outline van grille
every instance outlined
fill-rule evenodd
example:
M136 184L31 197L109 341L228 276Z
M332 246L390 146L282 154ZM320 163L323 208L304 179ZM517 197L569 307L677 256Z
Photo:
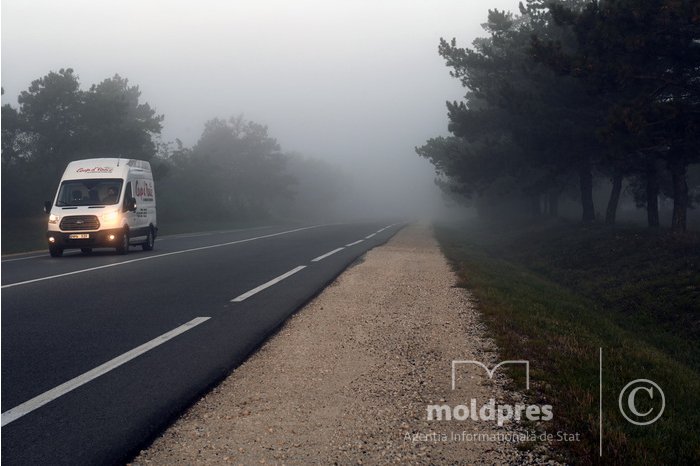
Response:
M60 229L65 231L88 230L95 230L99 229L100 225L98 218L93 215L83 215L79 216L67 216L62 219L60 223Z

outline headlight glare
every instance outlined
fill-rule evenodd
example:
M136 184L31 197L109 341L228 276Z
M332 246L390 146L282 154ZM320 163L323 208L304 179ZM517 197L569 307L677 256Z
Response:
M113 211L108 213L101 216L101 223L106 224L112 224L116 223L119 219L119 214L117 211Z

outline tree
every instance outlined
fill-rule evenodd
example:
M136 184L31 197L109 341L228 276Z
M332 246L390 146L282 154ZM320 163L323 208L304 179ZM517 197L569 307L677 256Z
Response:
M7 169L18 163L26 153L25 144L26 146L25 133L26 135L25 126L17 110L8 104L4 104L1 109L2 131L1 141L2 149L2 163L3 169Z
M2 109L3 215L28 216L55 192L56 183L69 161L92 157L119 156L149 160L155 155L156 148L152 138L160 132L163 116L156 115L147 103L139 103L140 93L137 86L128 87L128 81L117 75L91 87L89 91L82 91L77 76L71 67L50 73L32 82L28 89L19 94L17 110L6 104Z
M172 167L170 177L162 185L172 202L180 206L179 210L187 212L187 218L212 219L259 219L269 214L271 206L279 200L292 197L295 180L286 170L286 159L275 139L270 137L266 126L238 117L233 117L227 120L216 118L208 121L198 142L190 149L181 146L169 157Z
M290 186L291 196L278 199L270 209L276 218L311 221L322 221L326 222L343 219L352 195L352 187L346 174L330 163L323 160L305 157L296 153L285 153L285 171L295 182Z
M86 154L105 156L120 156L148 160L154 157L156 149L153 137L160 133L164 116L156 114L149 104L139 102L141 94L138 86L129 86L128 80L117 75L107 79L96 85L91 86L90 90L84 94L84 105L81 112L81 139L82 151Z
M687 165L700 160L700 20L700 4L694 1L682 0L609 0L590 2L583 11L574 11L561 4L551 5L552 14L559 23L572 26L577 38L577 49L572 53L551 42L541 49L554 67L581 78L608 101L608 120L610 128L616 128L620 137L634 142L628 153L643 155L636 163L639 171L654 166L654 162L648 158L650 154L665 161L672 175L674 206L672 228L676 232L685 230L688 204ZM650 190L659 189L654 181L649 179Z
M17 110L8 104L2 106L2 134L1 138L2 148L2 183L0 183L2 192L2 208L3 216L17 216L32 209L32 205L37 206L37 193L27 196L30 192L27 186L37 175L31 171L27 159L28 149L33 143L31 136L26 130L25 123Z
M28 90L21 92L18 98L20 116L23 121L26 131L32 134L33 143L31 147L27 148L27 157L48 168L53 172L65 166L75 153L79 143L81 112L83 104L83 93L80 89L78 78L74 73L73 69L67 68L49 74L32 82Z
M551 214L557 211L558 198L573 171L578 173L583 222L594 221L595 213L592 196L594 157L601 149L592 129L600 112L599 105L587 99L580 83L573 79L560 77L548 67L533 60L530 39L533 34L570 41L569 32L556 25L541 2L529 1L527 7L522 6L520 16L496 10L489 11L488 22L484 25L490 37L475 40L473 49L458 47L454 38L451 42L441 39L439 51L451 69L451 75L459 79L468 91L463 102L448 103L449 129L455 136L467 141L462 157L470 161L461 169L454 150L445 151L443 145L430 143L419 150L419 155L426 156L447 176L461 178L457 172L477 166L477 170L465 175L471 185L481 176L480 182L490 184L502 176L519 185L515 192L532 198L533 213L539 213L540 199L545 194ZM439 158L450 158L438 163Z

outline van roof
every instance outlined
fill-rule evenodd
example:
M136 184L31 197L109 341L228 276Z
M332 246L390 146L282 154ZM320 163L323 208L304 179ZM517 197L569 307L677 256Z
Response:
M63 175L63 179L100 178L126 178L129 172L143 172L151 174L151 170L150 163L145 161L125 158L95 158L73 161L69 163Z

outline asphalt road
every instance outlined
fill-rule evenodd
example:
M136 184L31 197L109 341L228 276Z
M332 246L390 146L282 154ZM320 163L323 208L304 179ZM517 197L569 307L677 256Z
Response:
M203 393L237 366L290 316L367 250L388 240L401 227L387 222L296 227L267 227L244 230L163 237L157 240L155 251L145 252L134 246L126 257L99 250L88 257L70 250L61 258L50 258L47 251L3 258L2 264L2 461L6 464L112 464L127 461Z

